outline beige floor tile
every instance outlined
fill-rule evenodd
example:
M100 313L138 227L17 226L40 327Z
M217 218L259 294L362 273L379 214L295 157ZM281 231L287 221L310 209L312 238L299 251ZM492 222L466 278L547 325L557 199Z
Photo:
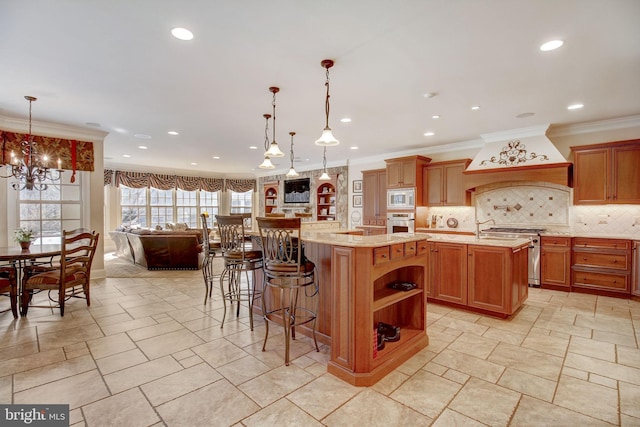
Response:
M535 334L530 334L523 342L520 346L556 356L564 357L569 343L569 338L562 338L551 336L546 336Z
M0 377L0 403L8 403L12 402L12 395L13 391L12 382L12 376L8 375L9 376Z
M183 329L172 332L139 341L136 344L145 354L149 359L153 359L168 355L203 343L204 341L192 332L185 329Z
M512 368L507 368L498 382L498 385L548 402L552 401L555 391L557 383L553 381L526 373Z
M498 328L490 327L483 335L483 337L491 340L503 342L514 345L520 345L526 337L526 335L518 333L503 330Z
M471 333L477 335L482 335L489 327L480 324L458 319L447 317L440 318L437 322L433 324L441 327L450 328L457 330L461 332L466 332Z
M178 322L182 323L193 320L201 318L207 316L203 312L192 307L189 308L171 311L167 312L167 314ZM185 295L181 297L189 299L189 297Z
M133 320L131 316L128 313L124 312L123 313L115 314L102 317L96 319L97 324L102 327L106 327L106 326L119 323Z
M323 418L350 399L359 392L359 388L351 385L329 374L325 374L287 395L288 399L298 406L305 409L305 411L318 420Z
M565 360L565 365L569 367L594 373L605 377L627 382L637 385L640 385L640 369L630 367L593 358L572 353L569 352Z
M127 351L96 360L97 365L103 375L134 366L148 361L147 357L137 348L132 350Z
M3 347L0 348L0 362L33 354L38 353L39 349L38 350L37 340L32 340L34 341L29 341L19 344L13 346Z
M19 372L22 372L59 362L65 360L65 355L62 348L40 352L16 358L3 361L0 365L0 376L3 376Z
M452 369L448 369L442 377L449 380L453 381L459 384L463 385L469 380L470 376L470 375L462 373L458 371Z
M435 418L450 402L462 387L461 385L422 370L414 375L406 381L395 391L389 396L393 399L431 418Z
M238 388L257 403L263 408L315 379L315 376L293 365L288 366L281 366L242 384ZM266 389L270 392L265 393Z
M106 387L102 378L97 370L91 371L65 378L29 389L14 394L14 403L45 404L69 404L72 409L94 402L109 396L109 392Z
M563 359L559 357L554 356L533 350L501 343L489 357L487 361L506 367L510 367L535 375L555 381L558 377L562 367Z
M593 330L592 338L596 340L610 343L615 344L623 345L632 348L637 348L638 343L640 340L632 335L625 335L612 332L603 331L597 330Z
M601 331L614 333L622 335L633 336L634 332L633 328L630 322L616 319L609 319L603 316L597 318L583 315L577 315L575 325Z
M431 423L431 427L448 427L452 426L461 427L481 427L486 425L459 413L446 408L438 417L432 425Z
M506 426L508 423L520 398L521 394L476 378L471 378L455 397L449 406L450 409L491 426Z
M322 421L326 425L340 427L350 427L356 424L362 426L398 427L411 426L425 426L430 424L432 419L393 400L370 389L365 389Z
M432 361L424 366L423 369L424 370L428 372L432 373L436 375L441 376L445 374L449 368L445 366L439 364Z
M169 317L169 321L156 324L148 326L133 330L127 332L127 335L134 341L139 341L150 338L162 335L170 332L174 332L185 328L180 324L180 323L170 318ZM158 321L157 319L154 315L154 320Z
M101 318L110 317L120 314L125 313L125 311L119 304L112 304L103 305L99 307L92 306L88 310L92 317L97 321Z
M112 393L117 393L140 385L145 384L183 369L170 355L162 358L154 360L111 373L104 375L104 380L109 387Z
M146 317L137 319L117 322L112 324L101 326L102 329L105 335L112 335L128 331L137 329L148 326L157 324L157 322L150 317Z
M634 417L640 420L640 386L621 381L619 382L620 404L620 412L627 415Z
M210 384L223 378L218 372L205 363L201 363L190 368L179 371L146 384L144 384L140 387L153 406L157 406Z
M54 330L48 333L38 334L38 339L41 351L45 351L63 347L76 343L102 337L104 336L100 328L95 324L90 324L68 329L58 330L60 331Z
M168 426L207 426L213 423L222 426L230 426L251 415L260 409L255 403L227 381L222 379L157 407L157 411Z
M85 406L83 408L85 418L87 427L97 426L101 427L141 426L147 426L160 421L160 419L153 408L138 389L132 389Z
M453 350L480 358L481 359L486 359L493 350L494 350L498 343L498 341L481 336L468 333L464 333L448 346L448 350Z
M280 425L285 426L287 425L305 427L319 427L323 425L298 407L285 398L277 401L247 418L242 421L242 425L248 427L254 427L273 426Z
M591 373L589 376L588 381L597 384L605 386L614 389L618 390L618 382L617 380L605 377L596 374Z
M636 427L640 425L640 418L632 417L625 414L621 414L620 417L621 422L620 425L622 427Z
M44 384L92 370L97 367L91 356L87 355L63 361L53 364L23 372L14 374L14 393Z
M611 424L578 413L573 411L532 398L524 395L519 404L511 421L511 426L516 427L548 426L553 427L579 426L598 427L611 426Z
M112 335L92 340L88 340L87 344L93 357L97 359L136 348L136 346L126 333L119 333L121 334Z
M406 374L411 375L416 372L422 368L431 360L437 355L433 352L426 348L425 348L407 360L407 361L396 369Z
M618 396L617 391L600 385L584 381L567 376L561 376L553 403L591 417L605 421L614 424L618 423Z
M213 367L217 368L239 359L246 357L248 353L224 339L218 339L218 340L199 345L191 348L195 353L202 358Z
M394 370L372 386L370 387L374 390L379 393L387 396L394 391L407 380L410 376L401 372L397 370Z
M570 342L568 351L574 353L609 361L611 362L615 362L616 354L616 349L614 344L599 341L592 339L588 339L580 337L572 337Z
M628 366L640 369L640 350L634 348L630 348L623 346L618 346L617 349L618 359L618 363Z
M495 383L497 381L504 370L504 365L485 360L472 356L447 349L436 356L432 361L439 364L458 371Z
M156 314L164 313L174 311L175 307L170 304L166 302L162 301L163 302L153 302L149 304L139 305L132 307L125 307L126 310L133 318L137 319L152 316Z
M230 382L236 386L254 378L270 370L269 366L266 365L252 356L246 354L246 356L221 366L217 368L218 372ZM306 366L300 368L304 369Z

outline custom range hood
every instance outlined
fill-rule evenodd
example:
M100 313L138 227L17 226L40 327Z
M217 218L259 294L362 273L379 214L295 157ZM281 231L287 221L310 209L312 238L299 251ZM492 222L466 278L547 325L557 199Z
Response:
M572 164L566 160L546 135L549 125L546 125L481 135L485 144L464 172L464 181L466 190L472 190L479 186L494 183L516 181L539 181L571 186Z

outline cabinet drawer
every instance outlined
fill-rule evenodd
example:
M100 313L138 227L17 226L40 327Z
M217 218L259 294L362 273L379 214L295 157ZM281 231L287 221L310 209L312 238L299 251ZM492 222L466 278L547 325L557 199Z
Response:
M586 248L609 249L628 250L630 249L631 241L629 240L615 239L603 239L585 238L576 237L574 240L574 247L579 248Z
M570 247L571 241L571 237L561 237L550 236L546 237L541 237L541 246L566 247Z
M574 251L574 265L593 266L629 271L629 257L625 254L607 254L587 252L582 252Z
M404 244L402 243L397 243L399 244L394 244L390 246L390 259L395 259L402 258L404 255Z
M417 248L417 242L409 242L404 244L404 255L407 256L412 256L416 254Z
M385 226L386 224L386 219L378 219L375 221L375 225L380 226Z
M390 247L388 246L383 246L385 247L374 248L374 264L379 264L384 263L389 261L390 257Z
M429 245L427 241L418 241L416 247L417 245L417 253L418 255L422 255L429 252Z
M573 283L574 287L596 288L614 291L627 292L629 291L629 274L619 274L621 275L575 269L572 273Z

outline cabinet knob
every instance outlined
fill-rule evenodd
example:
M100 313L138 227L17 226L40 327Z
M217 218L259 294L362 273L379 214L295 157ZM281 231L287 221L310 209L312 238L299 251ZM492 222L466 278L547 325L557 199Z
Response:
M585 257L583 257L583 260L585 261L588 259Z
M386 258L386 254L384 254L383 253L382 258Z

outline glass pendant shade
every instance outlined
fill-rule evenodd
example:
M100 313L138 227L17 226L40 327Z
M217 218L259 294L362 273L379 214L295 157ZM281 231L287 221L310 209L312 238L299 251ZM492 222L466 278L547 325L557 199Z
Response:
M259 168L264 169L274 169L275 167L272 163L269 156L266 156L265 155L264 160L259 166Z
M274 157L283 157L284 153L280 150L278 145L276 141L272 141L270 144L269 149L265 154L271 158Z
M319 178L319 180L331 180L331 178L328 174L326 170L325 170Z
M286 176L291 178L294 177L298 177L299 175L295 169L292 166L288 172L287 172Z
M326 127L323 131L321 137L317 140L315 142L316 145L323 146L335 146L339 144L339 141L333 136L332 131L329 127Z

